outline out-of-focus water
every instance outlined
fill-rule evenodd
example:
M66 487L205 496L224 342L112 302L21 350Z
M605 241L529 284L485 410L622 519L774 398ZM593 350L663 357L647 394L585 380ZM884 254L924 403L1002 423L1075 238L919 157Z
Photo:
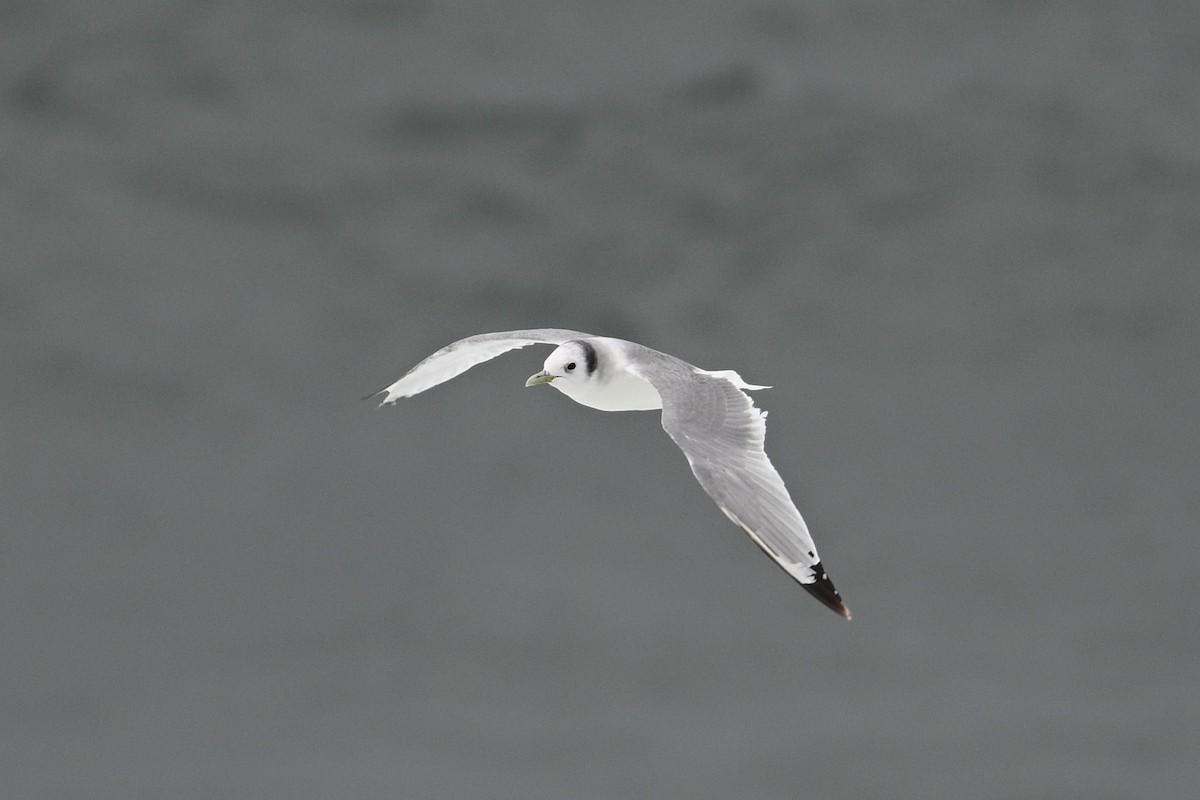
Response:
M530 3L485 9L453 2L129 3L12 4L0 13L0 396L3 400L0 592L0 795L17 798L864 798L1185 798L1200 784L1200 595L1195 578L1200 510L1200 16L1193 4L951 3ZM470 333L544 324L622 336L776 387L758 398L771 413L768 449L796 496L855 619L845 624L774 569L704 496L653 414L600 414L521 385L547 353L521 350L387 412L358 401L443 344Z

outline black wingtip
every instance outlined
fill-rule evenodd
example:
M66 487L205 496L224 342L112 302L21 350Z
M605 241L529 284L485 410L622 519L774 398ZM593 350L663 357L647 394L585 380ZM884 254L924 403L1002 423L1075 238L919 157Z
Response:
M360 397L360 401L365 401L372 400L382 395L386 395L389 389L385 388ZM385 396L385 399L378 404L376 408L380 408L388 402Z
M811 583L801 584L803 588L823 604L847 620L851 619L852 615L826 573L821 563L818 562L811 567L817 579Z

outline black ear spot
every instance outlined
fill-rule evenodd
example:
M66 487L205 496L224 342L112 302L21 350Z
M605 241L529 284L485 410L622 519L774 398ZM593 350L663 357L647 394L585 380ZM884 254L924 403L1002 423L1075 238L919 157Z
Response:
M595 372L597 365L597 353L595 347L589 342L584 341L580 343L584 351L586 366L586 371L589 376Z
M571 362L566 365L565 369L568 371L572 371L576 368L576 364L575 362Z

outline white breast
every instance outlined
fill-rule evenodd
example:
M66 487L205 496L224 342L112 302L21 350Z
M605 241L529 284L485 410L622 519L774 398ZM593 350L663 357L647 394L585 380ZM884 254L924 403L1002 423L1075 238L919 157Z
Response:
M662 399L658 392L650 383L639 377L627 372L622 371L615 374L605 383L592 383L582 386L569 385L557 380L550 384L580 404L600 410L611 411L653 410L662 408Z

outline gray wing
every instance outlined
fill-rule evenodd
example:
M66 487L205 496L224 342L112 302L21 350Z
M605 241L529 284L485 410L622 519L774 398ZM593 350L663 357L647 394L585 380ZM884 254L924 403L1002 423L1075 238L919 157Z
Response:
M656 364L651 368L630 367L655 386L663 400L662 426L684 453L699 483L731 520L742 528L766 553L822 603L848 619L851 614L825 572L805 522L795 506L783 482L764 450L766 413L757 409L742 388L748 386L733 372L709 373L680 362Z
M560 329L531 329L474 335L455 342L437 351L419 363L393 384L367 397L386 394L380 405L392 404L399 398L412 396L451 379L464 372L473 366L512 350L535 344L548 344L559 345L575 339L590 338L590 334Z

